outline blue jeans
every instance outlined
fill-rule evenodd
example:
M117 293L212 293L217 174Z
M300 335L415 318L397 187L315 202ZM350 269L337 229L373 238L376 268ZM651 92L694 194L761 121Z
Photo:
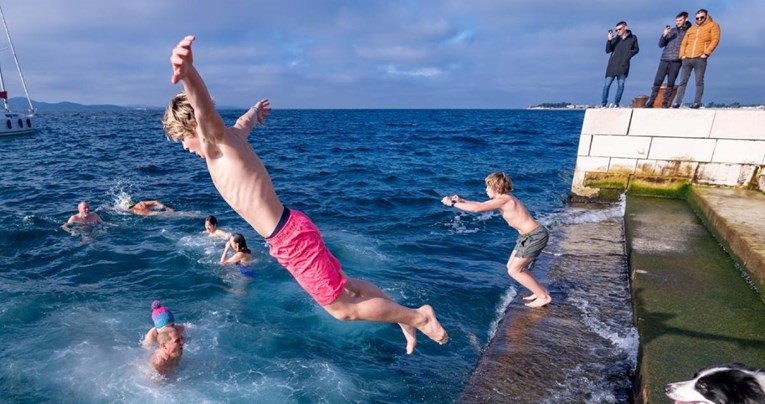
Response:
M626 75L620 75L618 76L610 76L605 78L605 83L603 88L602 97L602 106L606 106L611 84L615 78L617 81L617 89L614 102L617 106L620 102L623 93L625 80L626 80Z

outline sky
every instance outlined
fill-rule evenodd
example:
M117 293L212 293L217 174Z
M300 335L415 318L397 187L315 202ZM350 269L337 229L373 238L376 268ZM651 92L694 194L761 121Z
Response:
M649 94L661 53L657 42L664 26L672 23L680 10L691 14L703 7L721 27L721 43L710 59L705 80L704 102L765 104L765 25L759 19L765 17L765 0L666 1L454 0L432 1L396 0L291 0L269 1L134 0L126 1L80 0L16 0L0 1L32 100L51 102L69 101L85 104L141 105L162 107L181 87L171 85L170 50L186 35L195 34L194 62L218 105L248 106L262 98L270 98L273 108L458 108L494 109L521 108L545 102L599 103L608 56L605 52L606 32L622 19L639 39L640 51L632 60L622 105L636 96ZM1 40L0 63L11 97L23 95L8 47ZM693 98L694 85L689 83L686 99Z

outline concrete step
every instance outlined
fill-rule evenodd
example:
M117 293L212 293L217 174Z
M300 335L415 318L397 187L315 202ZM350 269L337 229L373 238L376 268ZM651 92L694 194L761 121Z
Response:
M662 390L667 383L690 379L697 370L707 366L726 362L737 361L756 367L765 367L765 305L758 294L746 279L745 273L723 249L686 201L678 200L630 196L627 200L625 223L637 327L640 337L640 361L638 402L668 402ZM748 211L748 215L765 212L765 200L757 211ZM730 195L720 201L722 205L733 205ZM742 204L740 209L753 209L747 204ZM738 210L737 215L746 214Z

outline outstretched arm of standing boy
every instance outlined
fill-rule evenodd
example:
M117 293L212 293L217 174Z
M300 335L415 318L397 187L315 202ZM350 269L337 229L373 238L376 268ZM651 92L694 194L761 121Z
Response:
M475 213L491 211L501 208L506 201L499 198L493 198L484 202L478 202L465 200L457 195L443 197L441 201L444 205L456 208L467 212L471 212Z

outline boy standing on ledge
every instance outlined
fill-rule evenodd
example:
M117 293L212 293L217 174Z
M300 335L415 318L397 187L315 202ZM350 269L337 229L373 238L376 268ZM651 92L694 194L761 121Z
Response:
M507 223L520 233L507 265L508 274L523 286L530 290L533 294L522 299L527 300L526 306L534 308L542 307L552 302L549 291L544 288L526 268L536 259L547 244L549 237L548 230L533 219L523 204L509 192L513 191L512 180L503 172L495 172L485 178L486 192L490 199L484 202L477 202L464 200L457 195L446 196L441 200L444 205L454 207L463 211L477 213L498 210Z
M406 308L393 301L373 284L345 276L337 259L327 249L318 230L311 220L301 212L284 207L276 194L267 170L246 139L256 123L263 124L271 109L268 99L261 100L237 120L232 127L226 128L213 103L204 82L194 66L191 46L196 37L187 35L173 50L170 60L173 67L172 84L182 82L185 91L172 99L165 113L163 124L168 137L182 142L184 148L204 159L215 186L225 201L268 242L270 254L293 275L300 285L329 313L338 320L364 320L399 324L407 341L406 351L410 355L416 346L416 329L440 344L448 342L448 336L436 318L434 310L428 304L416 309Z

